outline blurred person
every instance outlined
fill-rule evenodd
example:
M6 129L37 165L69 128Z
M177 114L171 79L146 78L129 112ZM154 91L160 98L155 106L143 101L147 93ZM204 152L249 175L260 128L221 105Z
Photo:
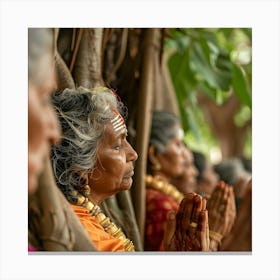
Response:
M165 229L169 227L170 223L170 212L173 216L176 214L178 218L182 218L182 207L184 207L189 211L204 214L207 216L206 201L200 196L194 193L189 193L185 199L183 194L171 183L173 179L182 176L186 167L187 162L187 158L190 154L187 153L183 140L183 131L181 125L177 116L165 111L154 111L153 113L148 152L148 160L146 182L146 212L145 241L144 248L148 251L157 251L164 250L162 241L165 235ZM207 236L207 248L203 245L204 242L196 233L194 241L198 244L195 246L190 243L191 239L186 240L186 250L194 250L199 251L208 250L209 240ZM195 231L201 227L197 226L200 219L198 213L191 219L190 214L186 218L186 226L187 233ZM189 237L184 234L183 237ZM183 250L178 247L177 250Z
M217 251L221 249L222 240L229 235L233 226L236 216L235 200L233 190L233 188L222 181L218 182L218 178L214 171L212 166L202 154L196 153L196 159L200 164L200 173L203 168L202 177L202 181L201 179L198 190L194 184L196 182L195 177L198 177L198 172L194 165L192 152L187 148L185 151L185 156L186 160L183 174L175 179L172 179L172 183L184 194L189 191L195 191L204 195L207 199L208 221L209 225L210 247L210 251ZM209 190L209 184L211 187L211 193ZM206 190L209 193L205 196ZM190 189L190 184L192 188Z
M194 160L192 152L185 144L185 148L183 152L185 160L183 164L184 164L183 172L181 175L171 179L171 183L176 186L179 191L183 194L185 195L191 192L195 192L196 190L196 185L197 183L196 178L198 175L198 171L195 166L194 164Z
M251 179L251 174L245 170L241 160L238 158L228 158L230 159L225 159L223 160L219 163L214 166L214 170L219 174L220 178L228 184L233 185L236 200L236 204L237 210L238 211L239 206L243 197L247 190L249 180Z
M219 180L219 178L218 174L214 171L213 166L207 159L205 155L197 151L193 151L194 164L197 170L198 170L197 181L196 192L204 197L208 199L211 195Z
M48 157L51 145L60 140L60 128L50 100L50 96L56 86L54 62L54 51L53 30L42 28L32 28L28 30L28 193L32 194L36 191L38 184L38 175L42 172L46 158Z
M242 157L241 160L243 164L244 169L249 173L252 174L252 159L250 158Z
M243 199L238 212L235 224L229 236L223 240L221 248L222 251L252 251L252 179L247 184L246 191L243 197Z
M65 204L65 199L55 184L50 164L49 157L51 145L56 144L60 141L61 134L59 123L50 100L51 95L56 86L56 79L54 63L55 50L54 37L54 29L48 28L29 28L28 31L28 251L45 251L95 250L78 220L69 206Z

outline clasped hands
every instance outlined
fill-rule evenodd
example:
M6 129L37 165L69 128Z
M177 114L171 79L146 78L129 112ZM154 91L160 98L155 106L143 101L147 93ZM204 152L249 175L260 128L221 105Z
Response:
M166 251L209 251L209 234L208 217L208 213L206 209L206 200L199 195L193 193L189 193L182 201L177 212L169 212L169 214L166 222L164 238L163 239L163 249Z
M236 213L234 193L232 187L222 182L220 182L215 189L208 202L206 211L206 200L199 195L194 193L189 193L182 201L177 212L170 212L166 221L165 232L163 240L163 249L167 251L214 251L218 250L222 238L228 235L231 231L236 217ZM208 225L208 210L209 212L209 223ZM211 237L209 240L209 232Z
M222 239L226 236L228 236L231 231L235 221L236 215L235 198L233 188L229 185L222 181L220 181L214 190L210 198L207 203L207 208L209 212L210 244L210 250L215 251L219 250L221 243Z

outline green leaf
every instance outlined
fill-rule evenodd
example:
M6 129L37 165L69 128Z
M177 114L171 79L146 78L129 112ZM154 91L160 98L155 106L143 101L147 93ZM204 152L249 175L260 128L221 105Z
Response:
M244 32L248 38L252 39L252 28L241 28L240 30Z
M252 118L252 114L251 110L248 106L243 104L244 105L241 105L238 111L235 115L234 118L234 122L237 127L242 127Z
M232 84L234 92L239 100L244 104L252 108L252 100L250 92L248 90L246 82L246 79L243 73L243 72L239 66L233 64L233 79Z
M232 64L230 60L229 54L224 50L220 50L218 54L217 58L215 62L216 67L220 70L225 72L229 72L228 73L230 77L232 73Z
M205 42L201 40L200 43L196 42L191 45L192 47L190 51L191 66L192 70L198 73L200 79L204 80L208 83L210 87L215 88L221 89L221 90L225 91L229 90L232 74L231 70L228 64L224 60L222 56L224 54L218 55L219 60L218 62L218 66L222 66L224 68L218 68L217 65L211 65L211 54L209 46Z
M213 88L209 87L209 85L204 82L202 82L197 85L197 90L211 99L216 102L216 92Z
M191 107L186 107L185 109L186 115L188 122L190 130L191 130L195 137L197 141L201 141L201 136L199 128L199 126L196 121L196 119L194 115L194 113Z

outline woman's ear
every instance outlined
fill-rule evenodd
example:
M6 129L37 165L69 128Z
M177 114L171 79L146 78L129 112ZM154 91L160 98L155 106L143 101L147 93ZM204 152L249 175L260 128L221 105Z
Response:
M156 151L154 145L150 145L148 149L148 157L151 163L154 165L158 163L158 160L156 156Z
M150 161L152 166L152 170L157 171L161 170L161 165L157 155L156 149L154 145L150 145L148 151L148 157Z

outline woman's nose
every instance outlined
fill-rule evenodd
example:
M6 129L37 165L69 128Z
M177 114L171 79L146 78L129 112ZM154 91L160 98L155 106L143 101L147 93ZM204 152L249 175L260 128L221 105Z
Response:
M127 162L132 161L136 161L138 159L138 155L135 150L134 150L130 144L130 143L127 142Z

